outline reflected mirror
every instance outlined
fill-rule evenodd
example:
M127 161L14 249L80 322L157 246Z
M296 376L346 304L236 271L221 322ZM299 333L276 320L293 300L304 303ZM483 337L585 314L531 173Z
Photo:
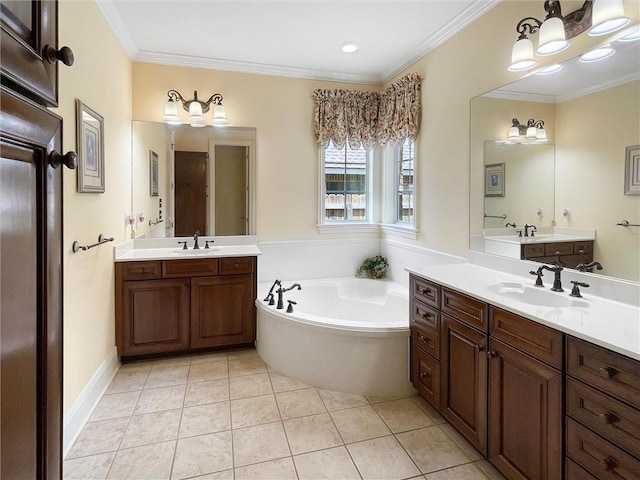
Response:
M640 195L625 195L625 168L627 147L640 144L640 42L613 42L616 53L613 57L594 63L584 63L575 58L564 62L562 70L552 75L530 75L514 83L472 99L470 111L470 250L501 254L486 248L488 238L494 236L517 237L516 231L528 224L533 224L547 234L551 243L554 234L574 235L578 239L593 237L593 260L600 262L604 268L597 273L640 282L640 227L619 225L626 220L632 224L640 224ZM549 139L547 144L517 144L495 143L506 141L514 117L524 124L529 119L542 119ZM503 254L514 258L521 258L521 239L517 255ZM505 228L506 223L516 223L517 229ZM496 185L486 184L493 179Z
M202 235L246 235L255 232L254 206L255 162L255 129L243 127L212 127L194 128L187 125L170 125L156 122L134 121L132 129L132 208L135 218L131 235L151 237L192 236L197 230Z

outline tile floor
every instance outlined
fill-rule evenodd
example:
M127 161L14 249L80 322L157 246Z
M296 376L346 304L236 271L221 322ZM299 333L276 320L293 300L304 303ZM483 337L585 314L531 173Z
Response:
M268 368L253 349L123 365L64 460L64 479L182 479L193 478L213 480L270 479L429 479L503 479L500 475L419 396L390 399L366 397L317 389L288 378Z

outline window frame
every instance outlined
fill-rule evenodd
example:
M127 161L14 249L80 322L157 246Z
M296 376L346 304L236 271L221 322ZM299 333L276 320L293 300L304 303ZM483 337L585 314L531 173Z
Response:
M417 184L419 163L417 156L418 147L417 140L405 139L402 143L398 142L387 146L384 152L384 193L383 197L384 207L384 217L381 227L385 234L413 239L417 239L418 228L417 224L418 214L418 191ZM402 157L402 147L407 140L413 142L413 210L412 221L403 221L398 218L399 209L398 206L399 199L398 178L398 166Z

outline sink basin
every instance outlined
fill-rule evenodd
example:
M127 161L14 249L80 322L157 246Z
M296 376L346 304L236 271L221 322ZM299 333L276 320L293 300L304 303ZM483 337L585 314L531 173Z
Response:
M532 305L551 307L588 307L588 303L568 296L568 290L564 293L556 292L552 292L547 289L511 282L502 282L487 287L488 291L502 297L513 300Z
M219 247L210 248L206 249L202 248L197 250L191 249L186 250L182 249L174 250L173 253L177 255L186 256L205 256L210 255L220 249Z

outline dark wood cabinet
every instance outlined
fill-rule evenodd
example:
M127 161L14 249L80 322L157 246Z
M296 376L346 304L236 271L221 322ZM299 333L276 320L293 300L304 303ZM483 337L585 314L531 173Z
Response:
M570 268L574 268L578 265L593 262L593 240L587 241L563 242L522 244L521 247L521 259L529 260L543 263L556 264Z
M116 263L116 339L120 355L125 360L157 355L190 353L199 350L252 345L255 339L256 257L229 257Z

